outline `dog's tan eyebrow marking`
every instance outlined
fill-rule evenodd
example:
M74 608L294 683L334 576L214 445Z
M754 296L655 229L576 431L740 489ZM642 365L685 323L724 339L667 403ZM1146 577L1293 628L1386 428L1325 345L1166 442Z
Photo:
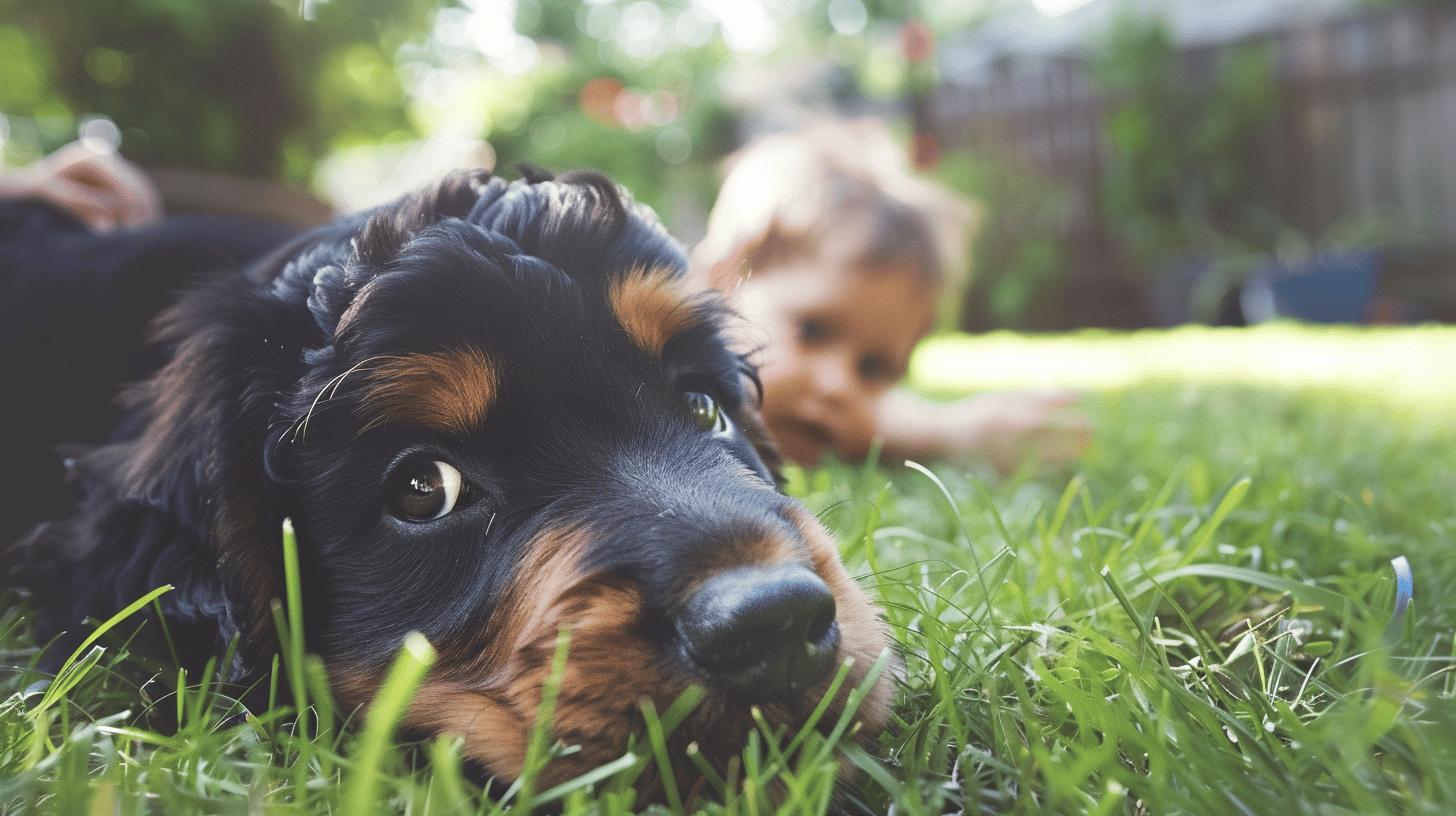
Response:
M667 342L676 335L704 321L708 312L702 307L712 300L712 292L690 283L684 275L668 267L639 267L612 281L608 295L611 307L618 322L637 345L652 358L660 357Z
M368 372L369 382L362 409L365 430L387 423L407 423L447 433L467 434L483 422L498 393L500 381L499 371L484 352L471 346L444 351L389 358Z

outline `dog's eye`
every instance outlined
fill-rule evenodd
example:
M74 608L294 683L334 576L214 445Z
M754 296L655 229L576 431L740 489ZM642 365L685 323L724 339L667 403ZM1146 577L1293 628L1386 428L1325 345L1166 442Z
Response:
M401 519L414 522L423 522L440 518L451 512L457 504L465 487L461 472L450 464L437 460L420 459L402 466L391 479L387 504L391 513Z
M710 395L702 392L689 392L685 395L690 419L700 430L717 434L726 433L729 429L729 421L727 415Z

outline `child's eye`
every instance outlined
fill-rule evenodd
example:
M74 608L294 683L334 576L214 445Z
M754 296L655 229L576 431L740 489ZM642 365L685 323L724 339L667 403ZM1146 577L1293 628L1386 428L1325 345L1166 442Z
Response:
M829 327L825 322L815 319L802 319L799 323L799 338L801 343L808 344L815 344L829 339L831 332Z
M882 357L874 356L867 356L860 359L857 366L857 372L863 380L876 383L888 381L892 382L897 379L895 367L890 361Z

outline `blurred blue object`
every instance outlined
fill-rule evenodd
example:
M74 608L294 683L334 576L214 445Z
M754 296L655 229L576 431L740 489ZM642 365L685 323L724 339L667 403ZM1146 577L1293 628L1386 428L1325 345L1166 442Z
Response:
M1374 294L1380 267L1380 254L1373 250L1351 250L1319 254L1297 263L1273 261L1255 272L1244 284L1240 293L1240 304L1245 319L1251 324L1281 318L1323 323L1361 323L1366 321L1368 306Z

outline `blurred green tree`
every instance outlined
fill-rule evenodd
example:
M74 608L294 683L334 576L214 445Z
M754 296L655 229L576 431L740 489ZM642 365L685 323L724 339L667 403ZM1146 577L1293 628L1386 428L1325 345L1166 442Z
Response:
M0 113L33 118L37 131L19 151L47 150L74 136L78 117L92 113L107 116L121 129L128 154L142 162L160 162L218 171L306 180L316 157L342 132L359 139L379 139L410 129L406 96L394 68L394 53L402 44L420 35L443 0L351 0L344 2L228 0L11 0L0 38Z
M965 24L971 12L905 0L608 0L586 3L549 0L8 0L0 34L0 156L9 162L27 161L74 138L84 116L104 115L120 128L123 150L137 161L306 183L314 179L319 161L342 150L436 136L488 140L501 162L529 161L552 169L593 166L614 176L676 226L702 218L716 190L716 164L744 136L725 88L736 71L758 72L768 93L777 93L809 76L828 78L819 104L827 113L873 100L892 111L908 88L929 78L908 66L901 40L907 21L924 19L927 32ZM676 210L695 212L674 223Z

